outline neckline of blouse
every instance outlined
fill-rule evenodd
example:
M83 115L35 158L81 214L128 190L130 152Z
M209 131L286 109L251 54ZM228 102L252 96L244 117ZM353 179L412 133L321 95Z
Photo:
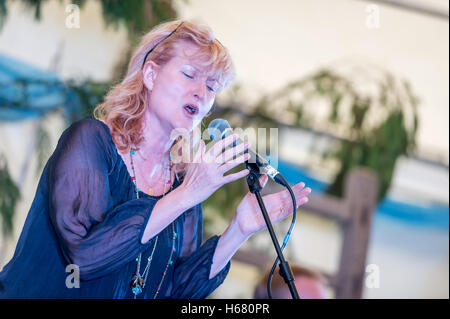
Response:
M129 184L133 186L134 189L134 184L132 179L129 173L125 163L123 159L120 155L116 146L112 138L112 135L108 126L103 122L99 120L92 117L91 118L100 123L105 127L111 143L116 153L116 155L121 163L121 165L125 166L126 172L127 170L127 175L129 180ZM163 194L157 196L153 195L150 195L140 190L138 191L141 196L142 193L145 197L149 197L155 199L160 199L171 192L178 186L179 186L179 181L176 173L175 175L175 179L173 185L165 195Z

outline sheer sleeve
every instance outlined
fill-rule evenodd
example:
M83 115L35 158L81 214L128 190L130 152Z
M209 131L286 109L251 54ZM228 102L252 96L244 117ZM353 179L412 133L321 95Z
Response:
M186 211L184 220L183 229L183 245L181 255L181 257L185 258L189 256L196 250L199 248L203 240L203 223L202 204L200 203L187 212Z
M200 203L190 212L186 213L184 228L183 247L181 257L177 260L174 271L174 277L171 298L182 299L190 299L205 298L215 290L225 279L228 273L230 266L230 262L214 277L209 279L210 272L214 254L220 236L214 236L208 240L202 245L203 225L202 207Z
M88 280L100 277L113 271L133 259L149 245L152 240L142 245L141 240L145 226L156 201L150 197L126 201L114 206L109 183L109 176L118 155L109 141L110 137L102 126L94 120L87 119L76 122L69 127L62 135L55 150L48 163L49 207L50 218L60 243L61 250L67 262L79 266L81 280Z

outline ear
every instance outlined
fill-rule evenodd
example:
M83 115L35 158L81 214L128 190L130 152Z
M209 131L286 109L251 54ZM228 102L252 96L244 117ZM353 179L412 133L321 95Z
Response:
M158 66L152 61L148 61L144 66L143 70L142 71L144 85L148 88L147 89L151 91L153 88L154 82L156 78L156 73L158 69Z

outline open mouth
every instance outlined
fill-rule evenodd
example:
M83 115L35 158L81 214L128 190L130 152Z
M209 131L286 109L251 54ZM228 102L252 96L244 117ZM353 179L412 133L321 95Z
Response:
M182 107L187 111L189 115L194 115L198 113L198 109L195 105L187 104Z

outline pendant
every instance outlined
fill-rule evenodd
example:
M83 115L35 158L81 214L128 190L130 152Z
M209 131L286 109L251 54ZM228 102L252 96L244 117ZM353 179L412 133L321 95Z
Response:
M137 286L133 288L132 289L133 294L136 295L140 295L138 294L142 293L142 289L141 286L137 285L139 286Z
M144 284L144 279L138 274L136 275L134 275L131 282L130 283L131 289L132 287L132 292L136 295L142 293L142 288Z

